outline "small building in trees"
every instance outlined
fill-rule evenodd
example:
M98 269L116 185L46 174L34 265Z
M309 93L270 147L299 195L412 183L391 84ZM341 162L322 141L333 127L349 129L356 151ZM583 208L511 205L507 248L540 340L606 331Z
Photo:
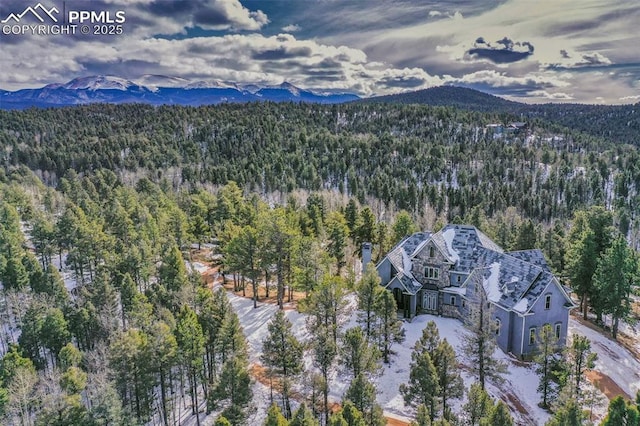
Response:
M542 252L538 249L506 252L474 226L449 224L436 233L418 232L404 239L389 252L376 266L382 285L394 294L398 307L407 319L421 313L433 314L459 318L464 321L470 314L478 300L486 300L492 320L497 343L506 352L519 356L526 356L534 350L539 330L548 323L552 326L560 345L564 345L566 340L569 312L575 305L565 289L551 272Z

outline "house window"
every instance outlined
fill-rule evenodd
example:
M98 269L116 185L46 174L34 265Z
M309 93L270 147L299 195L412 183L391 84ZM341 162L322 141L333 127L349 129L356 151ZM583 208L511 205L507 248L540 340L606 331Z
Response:
M463 298L462 303L462 307L465 308L466 306L466 302Z
M459 274L457 277L457 282L460 283L461 281L461 277Z
M551 295L546 295L545 298L545 309L548 310L550 309L551 301Z
M501 327L501 320L498 318L496 318L495 323L495 335L498 336L500 335Z
M451 296L450 299L450 303L451 305L455 305L455 296Z
M439 277L439 268L429 267L425 267L424 274L426 279L427 278L432 279L436 279L436 281Z
M429 257L431 258L435 257L435 250L433 246L432 245L429 249Z
M561 335L562 325L562 323L556 323L555 326L555 335L556 339L560 339Z
M533 327L529 329L529 345L531 345L535 344L536 329L537 328Z

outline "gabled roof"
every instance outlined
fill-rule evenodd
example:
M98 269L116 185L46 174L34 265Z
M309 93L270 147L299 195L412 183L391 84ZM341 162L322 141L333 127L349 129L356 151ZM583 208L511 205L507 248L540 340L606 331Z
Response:
M540 249L533 249L529 250L525 250L508 252L509 255L515 257L519 259L536 265L541 267L545 269L549 269L549 266L544 256L544 255Z
M387 287L397 280L406 293L414 294L420 290L422 286L413 276L411 271L412 263L411 259L428 240L432 233L425 232L418 232L404 239L391 250L386 256L397 273L390 281L387 285Z
M449 224L432 236L432 239L442 252L447 255L449 262L456 264L456 270L463 272L471 272L476 265L476 260L479 248L484 248L500 253L504 251L487 236L475 227L470 225L457 225Z
M464 294L467 283L472 279L480 280L489 300L504 309L524 314L528 312L535 302L551 283L559 285L566 300L566 307L573 306L573 302L552 274L541 250L537 249L517 251L506 253L486 235L473 226L449 224L437 233L419 232L403 240L386 255L397 273L386 286L397 280L397 284L407 293L414 294L422 288L411 272L413 259L431 240L453 266L454 271L471 274L457 293Z

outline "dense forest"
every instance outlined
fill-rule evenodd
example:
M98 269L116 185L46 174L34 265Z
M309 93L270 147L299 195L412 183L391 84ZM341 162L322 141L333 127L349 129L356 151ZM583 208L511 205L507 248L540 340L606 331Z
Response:
M596 204L614 208L621 231L637 242L640 174L640 155L635 147L615 143L537 120L532 121L528 130L516 134L496 135L484 126L490 123L511 121L515 116L469 112L446 107L379 105L339 105L329 106L268 103L197 108L99 105L59 109L0 112L0 151L4 167L24 165L35 171L47 185L56 185L69 169L81 174L103 168L112 170L128 182L130 176L146 176L153 180L166 179L171 185L192 188L205 184L220 185L232 180L248 190L263 194L274 192L285 194L299 188L312 191L333 190L356 197L362 204L371 196L383 203L377 214L383 214L391 206L420 216L429 210L446 221L468 216L474 207L490 217L513 206L525 217L546 225L555 219L569 220L575 211Z
M1 304L0 413L7 424L58 425L198 424L207 413L219 425L244 425L257 410L256 365L252 364L241 320L229 301L230 292L252 299L254 307L271 297L279 309L294 301L310 335L299 340L282 309L269 318L260 361L270 390L266 425L377 425L386 423L375 397L382 365L394 365L394 349L405 339L393 297L380 287L373 269L357 275L359 248L366 241L374 243L374 261L410 233L427 228L436 230L448 221L474 223L507 250L541 247L554 271L573 289L584 312L610 316L615 339L618 323L632 320L630 294L637 289L639 228L640 157L636 148L534 120L522 131L496 135L486 124L517 119L512 115L469 112L446 107L378 105L300 105L267 103L196 108L98 105L59 109L0 112L0 260ZM514 422L504 401L495 400L484 390L484 380L498 383L505 366L488 360L477 384L465 390L461 382L458 355L430 323L412 353L409 381L398 389L416 425L479 424L508 425ZM580 407L587 404L580 385L593 358L588 339L575 338L571 346L558 354L551 332L540 331L540 353L533 362L539 366L541 405L553 412L549 425L587 423ZM637 419L638 403L614 399L603 424L615 425L619 418ZM486 326L468 337L469 357L494 350ZM228 290L215 286L194 267L205 249L220 284L226 276ZM340 405L332 407L329 394L337 368L348 385ZM346 330L347 316L357 310L357 325ZM466 403L458 413L451 410L453 400Z
M357 102L368 103L421 104L437 106L452 106L460 109L490 113L508 113L517 116L522 120L530 120L539 118L547 122L581 131L614 143L624 143L638 146L640 142L638 135L640 131L640 104L614 105L597 105L562 103L530 104L511 101L471 89L451 86L441 86L427 89L404 93L363 99Z

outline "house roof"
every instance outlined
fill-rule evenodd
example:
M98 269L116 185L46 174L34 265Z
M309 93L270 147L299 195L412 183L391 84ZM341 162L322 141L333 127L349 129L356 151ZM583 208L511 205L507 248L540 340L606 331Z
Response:
M489 249L500 253L504 251L487 236L475 227L470 225L455 225L449 224L432 236L433 241L448 258L450 262L455 264L455 269L460 272L470 272L475 268L480 248Z
M466 283L473 279L481 280L484 290L491 301L506 310L514 311L523 314L527 313L548 285L552 283L559 284L551 272L542 252L538 249L517 251L506 253L486 235L472 225L455 225L449 224L437 233L420 232L406 238L390 251L387 256L397 273L390 283L397 279L407 293L414 294L421 289L421 285L412 274L412 260L431 240L453 266L453 271L470 273ZM573 305L572 301L562 288L568 306ZM464 294L466 284L456 293Z

